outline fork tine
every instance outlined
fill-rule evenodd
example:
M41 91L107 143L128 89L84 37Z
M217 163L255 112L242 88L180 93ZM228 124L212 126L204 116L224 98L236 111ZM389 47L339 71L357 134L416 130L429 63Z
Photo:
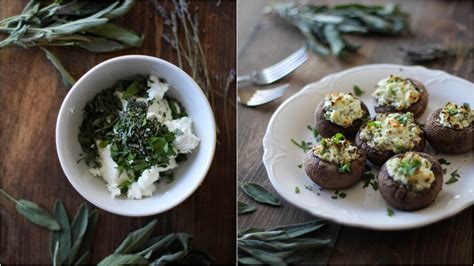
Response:
M266 90L257 90L251 98L246 104L246 105L251 106L255 106L267 103L276 99L282 96L287 90L289 86L289 84L285 84L275 88Z
M307 54L303 54L298 57L294 58L291 62L287 62L283 65L280 67L274 69L273 71L269 72L262 72L261 75L261 79L265 81L261 83L271 83L287 75L303 64L309 57Z
M274 70L279 68L283 66L284 67L287 63L291 62L297 58L298 58L303 55L307 54L306 51L306 47L303 47L301 48L283 60L269 67L262 69L261 72L273 72Z

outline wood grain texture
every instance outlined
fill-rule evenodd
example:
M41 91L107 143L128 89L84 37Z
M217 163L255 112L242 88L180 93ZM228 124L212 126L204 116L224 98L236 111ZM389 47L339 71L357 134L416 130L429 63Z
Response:
M0 52L0 186L18 198L25 198L36 202L51 211L55 199L61 199L72 216L84 200L67 181L57 158L55 144L55 121L62 101L67 93L57 73L39 49L8 48ZM214 257L218 263L235 263L235 175L236 163L235 136L235 109L229 108L230 139L226 139L226 134L220 134L214 161L204 183L191 197L174 209L159 215L143 218L133 218L118 216L100 210L99 230L94 239L92 261L97 262L114 250L129 232L144 225L151 219L158 219L157 234L181 231L194 235L193 247L205 251ZM223 1L218 6L215 2L201 1L191 4L191 9L198 8L199 24L203 31L201 38L216 91L223 90L230 69L236 66L235 3L231 1ZM176 63L177 59L172 50L161 38L163 27L161 20L148 1L138 1L137 5L123 18L118 19L118 23L145 35L144 47L106 54L93 54L77 49L52 49L74 77L78 78L95 65L107 59L126 54L141 54L155 56ZM30 223L17 214L12 204L3 198L0 201L0 264L50 264L48 248L49 232ZM0 5L0 19L19 13L27 1L1 0ZM222 133L224 128L223 103L222 98L217 98L215 114ZM229 98L236 98L231 86Z
M398 49L401 45L423 44L429 42L439 42L449 45L463 44L473 45L473 8L471 2L436 1L399 1L403 10L410 12L410 22L412 33L403 37L381 36L351 36L350 38L362 44L361 50L342 61L332 57L322 58L312 55L308 61L296 71L277 84L290 83L290 90L282 98L261 107L251 108L239 105L238 114L238 182L257 182L276 194L269 181L261 159L263 155L262 140L268 122L272 114L280 104L307 84L318 80L329 74L358 65L377 63L407 64ZM420 228L406 231L384 232L355 228L329 223L323 231L317 233L313 236L333 239L329 247L314 253L313 257L306 263L317 264L379 264L400 263L411 264L422 263L473 264L472 249L472 206L457 215L437 223ZM303 44L304 40L296 29L277 18L261 15L262 0L259 4L254 1L240 1L238 7L238 36L247 39L239 39L238 48L238 73L242 74L273 64L284 58ZM239 190L237 198L257 206L258 210L252 214L238 216L238 229L253 227L266 228L278 225L309 221L315 218L284 201L282 208L270 207L254 203ZM471 81L473 80L472 52L426 64L428 68L440 69ZM308 1L318 4L344 2L348 1ZM384 1L359 1L365 3L387 3ZM256 88L248 86L249 91ZM474 93L465 97L474 97ZM246 16L259 16L251 18ZM242 27L246 32L241 32Z

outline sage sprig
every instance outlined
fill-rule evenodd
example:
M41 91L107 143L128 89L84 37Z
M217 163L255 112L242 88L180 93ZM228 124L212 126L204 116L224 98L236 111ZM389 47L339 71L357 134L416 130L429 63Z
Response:
M31 222L40 226L46 228L50 230L59 230L62 228L57 221L52 217L50 213L45 210L37 204L33 202L22 199L18 200L14 198L4 190L0 188L0 192L8 199L15 203L15 206L18 213Z
M332 240L328 239L322 239L301 237L319 229L324 225L322 220L318 219L310 222L277 227L265 230L261 229L253 228L246 229L238 233L238 260L239 264L276 264L283 265L300 262L307 258L308 253L304 252L305 250L323 247L329 244Z
M248 204L241 201L238 201L238 215L243 214L255 212L257 210L256 207L253 206Z
M298 28L305 37L308 45L315 53L322 55L327 55L331 53L334 55L339 56L346 52L356 51L361 45L345 39L343 35L348 34L382 34L397 35L403 33L408 28L407 14L401 11L397 4L390 3L384 6L376 5L350 4L340 4L332 6L307 4L303 5L298 5L294 3L279 3L267 6L264 12L268 14L275 14Z
M256 201L261 203L270 205L275 206L280 206L281 204L281 200L275 196L270 192L258 184L248 182L250 183L244 183L240 185L241 189L250 197Z
M54 216L61 226L61 230L51 232L50 251L52 261L61 264L67 262L71 247L71 229L67 212L62 202L56 199L53 210L54 210ZM59 242L58 252L55 252L56 246Z
M88 51L97 53L118 51L132 47L141 47L143 38L132 31L112 23L111 20L124 15L132 8L135 2L134 0L100 1L81 1L77 0L67 1L54 1L49 4L35 0L30 0L21 14L0 20L0 32L8 36L0 41L0 49L16 46L25 48L36 47L41 47L50 61L60 73L65 84L69 87L74 83L74 79L62 65L57 57L43 47L49 46L72 47L78 47Z

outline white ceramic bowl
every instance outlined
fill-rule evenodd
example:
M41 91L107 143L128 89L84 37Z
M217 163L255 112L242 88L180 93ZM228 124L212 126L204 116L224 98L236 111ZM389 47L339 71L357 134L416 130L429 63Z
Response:
M193 79L182 70L170 63L154 57L138 55L128 55L114 58L101 63L90 70L76 82L63 101L58 117L56 127L56 146L60 163L66 176L75 189L87 200L96 206L112 213L128 216L148 216L166 211L178 205L191 195L203 181L211 164L214 155L216 140L216 129L214 117L208 101L203 92ZM139 200L132 200L124 198L112 198L101 178L95 178L89 173L87 165L83 162L78 163L82 150L78 141L79 127L83 118L83 108L98 92L115 84L118 80L132 77L137 74L146 75L152 74L164 79L172 85L167 94L179 100L185 107L188 114L193 120L194 133L201 139L199 146L188 156L188 160L180 164L174 171L175 181L169 184L161 182L153 195Z

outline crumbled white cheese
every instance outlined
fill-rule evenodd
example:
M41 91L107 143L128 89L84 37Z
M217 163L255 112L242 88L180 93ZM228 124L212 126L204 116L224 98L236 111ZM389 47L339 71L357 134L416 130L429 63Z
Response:
M474 121L474 110L471 110L469 104L464 104L459 106L456 104L448 102L441 110L438 116L438 121L442 126L450 128L458 129L462 129L470 126Z
M92 173L97 174L100 172L99 176L101 176L107 184L107 187L113 197L120 195L120 190L118 187L122 182L128 179L128 175L125 171L121 173L118 171L117 166L111 155L111 146L109 143L104 149L98 148L98 152L100 157L100 161L101 167L97 169L93 170L88 170ZM97 141L97 147L99 147L100 141Z
M173 120L172 119L172 112L167 100L165 99L162 99L158 100L154 100L152 104L148 106L147 113L147 118L156 117L159 122L162 123Z
M387 105L395 107L398 110L406 109L418 101L420 97L420 93L417 89L413 82L403 77L394 75L390 75L389 77L378 82L376 86L376 89L372 95L375 97L376 102L376 106L383 106Z
M190 153L192 149L194 149L199 143L200 139L192 133L192 122L191 118L187 117L184 117L170 121L164 122L170 132L174 132L177 136L173 142L174 147L181 153Z
M169 84L165 82L161 82L158 77L151 75L150 74L147 84L149 88L147 91L148 95L148 100L161 100L164 96L164 95L168 90L170 85Z
M362 118L365 114L364 110L363 110L361 105L361 101L355 98L351 94L339 93L331 93L326 96L323 103L324 115L325 119L340 126L346 127L346 128L351 126L354 120Z
M417 191L420 191L425 189L430 188L435 179L434 173L431 169L432 165L429 160L422 157L418 154L413 152L407 152L400 158L392 158L387 161L387 171L393 179L411 187L412 188Z
M154 166L144 171L137 181L131 184L128 190L127 197L133 199L140 199L146 196L151 196L156 189L156 185L154 184L159 178L159 172L157 167Z

